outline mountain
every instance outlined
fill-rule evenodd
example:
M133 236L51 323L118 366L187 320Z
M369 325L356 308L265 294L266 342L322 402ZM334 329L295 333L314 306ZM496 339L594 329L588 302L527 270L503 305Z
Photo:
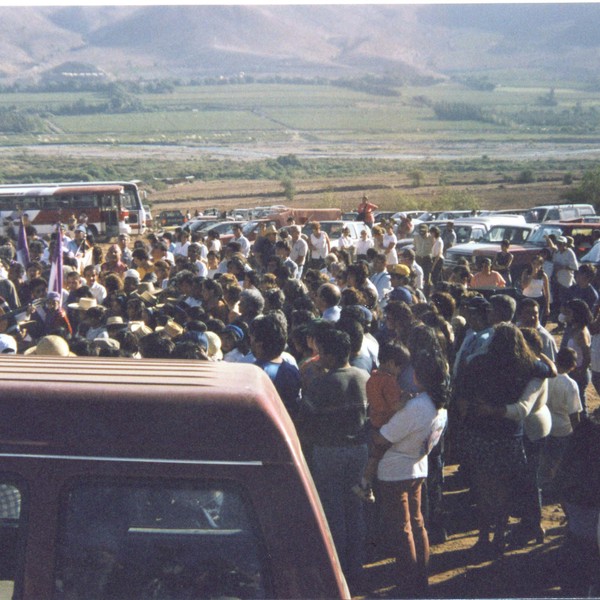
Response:
M600 4L541 4L301 5L48 6L0 7L0 80L34 80L44 72L66 63L91 65L112 77L127 78L230 76L241 71L254 75L352 76L367 73L399 72L440 77L456 74L520 71L558 79L567 77L597 78L600 43Z

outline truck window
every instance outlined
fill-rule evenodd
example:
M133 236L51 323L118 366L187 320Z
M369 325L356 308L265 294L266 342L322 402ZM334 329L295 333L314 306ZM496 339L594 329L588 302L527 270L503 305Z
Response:
M60 523L55 598L65 599L114 598L142 599L151 598L187 599L213 597L248 598L263 598L267 596L263 548L249 503L240 489L232 484L206 483L156 485L145 482L137 484L116 482L102 483L81 481L70 487L65 495Z
M5 478L0 477L0 598L12 598L16 573L17 557L19 546L19 534L22 533L21 519L22 494L20 488L11 483L7 483Z

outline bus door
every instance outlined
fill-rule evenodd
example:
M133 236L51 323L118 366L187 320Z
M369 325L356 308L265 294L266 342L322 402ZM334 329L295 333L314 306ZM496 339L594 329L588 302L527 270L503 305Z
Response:
M103 194L100 198L99 205L101 216L101 222L107 238L118 236L120 232L119 229L119 218L121 210L121 196L118 194Z

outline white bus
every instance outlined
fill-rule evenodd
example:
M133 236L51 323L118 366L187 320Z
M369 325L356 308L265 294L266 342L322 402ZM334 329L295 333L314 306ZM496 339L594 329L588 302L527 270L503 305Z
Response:
M7 185L0 185L0 218L5 228L18 226L21 216L42 235L53 232L57 222L66 223L70 217L78 218L84 213L87 217L87 227L96 236L108 238L123 233L142 234L145 230L145 214L139 189L135 182L70 182L68 183L46 183Z

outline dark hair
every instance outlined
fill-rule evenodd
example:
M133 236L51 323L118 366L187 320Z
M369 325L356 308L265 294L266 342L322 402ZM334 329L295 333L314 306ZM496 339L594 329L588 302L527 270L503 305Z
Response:
M202 289L213 292L217 298L223 298L223 289L220 283L213 279L203 279L202 282Z
M357 321L353 319L339 319L335 325L337 329L348 334L350 341L350 353L352 357L359 353L362 346L364 335L364 331L362 325Z
M520 327L521 332L523 335L528 345L531 350L536 356L541 356L543 349L543 342L541 336L538 331L534 328L526 327Z
M367 263L364 261L359 261L355 263L348 266L347 271L348 276L353 275L355 279L357 288L362 288L365 284L368 278L369 274L369 269Z
M353 287L347 287L340 293L340 305L344 307L349 306L364 305L364 296L361 291L357 288Z
M341 367L348 362L351 350L351 343L350 336L344 331L339 330L334 327L324 328L318 333L316 339L317 345L321 354L334 357L336 365Z
M271 360L279 356L285 349L287 341L287 323L285 317L281 311L271 311L253 319L249 328L250 335L262 344L263 350L266 360Z
M517 312L520 314L523 309L528 308L538 307L539 310L539 302L534 298L528 297L524 297L519 301L518 306Z
M416 380L429 396L437 409L445 407L450 397L451 390L448 364L443 357L441 352L431 352L425 348L421 348L415 353L411 355L412 363Z
M145 248L137 248L132 251L132 258L135 258L141 260L148 260L149 258L148 252L147 252Z
M272 288L265 291L263 295L265 300L265 306L266 310L282 310L284 306L285 302L285 296L282 290L278 288Z
M170 339L158 333L154 332L144 336L140 339L139 344L140 352L144 358L152 358L157 359L166 358L170 358L175 346L174 342Z
M411 357L408 348L403 344L399 342L385 342L379 346L378 359L380 363L391 361L397 366L401 368L408 365L410 362Z
M431 294L430 299L444 319L450 321L452 318L456 309L456 301L450 293L441 291L436 291Z
M558 351L555 362L557 367L562 369L566 371L570 370L576 367L577 363L577 355L576 351L572 348L565 346Z
M186 341L177 342L174 347L171 353L171 358L177 359L194 360L203 360L208 361L209 357L197 343L191 340L184 340Z
M573 314L573 320L575 324L581 327L585 327L590 325L593 319L592 314L587 304L582 299L572 299L566 303L565 308L570 310Z

